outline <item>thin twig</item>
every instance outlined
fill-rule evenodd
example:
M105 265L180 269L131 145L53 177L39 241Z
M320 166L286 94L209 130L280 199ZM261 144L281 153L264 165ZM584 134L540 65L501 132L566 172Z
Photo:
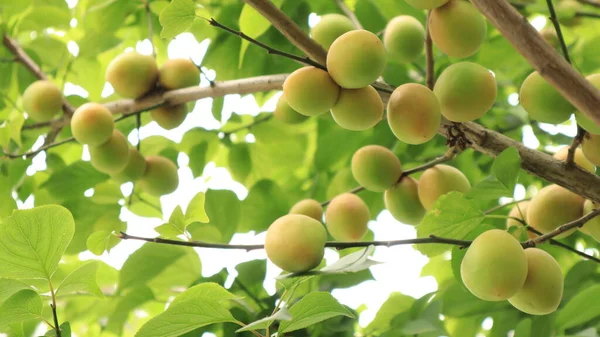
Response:
M544 243L544 242L572 229L581 227L588 221L600 214L600 208L596 209L580 218L571 222L562 225L550 232L530 240L525 243L530 247L532 247L538 244Z
M357 17L355 13L345 4L344 0L335 0L337 5L352 22L354 26L358 29L364 29Z
M453 159L458 153L458 149L454 148L450 148L444 155L434 159L431 161L419 166L403 171L398 180L399 182L405 177L415 173L423 171L434 166ZM347 192L348 193L355 194L364 190L365 190L365 187L359 186ZM332 199L320 203L322 207L326 207L331 203Z
M244 33L240 31L235 30L220 23L213 18L208 19L209 24L213 26L221 29L229 33L237 36L245 40L266 50L268 54L279 55L299 62L303 64L309 65L323 70L327 70L325 66L313 60L308 57L303 57L299 56L276 49L265 44L250 37Z
M431 10L427 13L426 24L426 36L425 40L426 62L426 81L427 87L431 90L433 90L435 83L435 68L433 52L433 45L431 36L430 31L430 22Z
M45 150L65 144L76 140L72 137L70 137L63 140L42 146L36 150L33 150L28 152L17 154L5 153L5 156L12 159L20 158L24 157L26 158L30 158Z
M223 133L226 137L227 136L242 130L249 129L250 129L255 126L268 121L273 118L274 114L273 116L272 114L260 119L255 120L251 123L226 131L218 131Z
M56 333L57 337L62 337L62 332L61 332L57 314L56 309L56 303L55 292L53 287L51 281L48 281L51 297L51 304L50 304L52 311L54 322L54 326Z
M599 8L600 8L600 2L599 2L595 0L576 0L579 2L588 5L593 6Z
M433 235L426 238L405 239L401 240L381 241L347 242L327 242L324 247L339 249L356 248L374 246L384 246L389 247L398 245L417 244L444 244L455 245L463 247L468 247L472 241L438 237ZM264 249L264 245L221 244L197 241L182 241L159 238L149 238L130 235L126 233L122 232L116 236L124 240L136 240L155 243L191 247L209 248L224 249L243 250L249 251L254 250Z
M554 239L549 239L548 242L552 245L556 245L554 246L560 247L566 250L574 253L587 259L600 263L600 259L594 256L578 250ZM539 236L543 235L544 234L538 231L534 228L530 226L526 226L526 229L531 232ZM522 223L524 223L519 219L515 219L517 220Z
M572 64L567 45L563 35L562 31L552 0L546 0L547 5L550 15L550 19L555 29L563 55L566 60L569 64ZM578 125L577 130L577 134L574 138L568 150L566 162L566 166L574 166L574 162L575 154L577 148L581 143L585 134L585 130Z

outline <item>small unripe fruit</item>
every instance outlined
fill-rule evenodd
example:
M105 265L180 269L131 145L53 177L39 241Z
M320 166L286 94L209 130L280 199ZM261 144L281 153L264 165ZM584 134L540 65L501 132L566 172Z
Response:
M274 117L279 120L285 123L290 124L297 124L302 122L306 120L308 117L299 113L289 106L289 105L283 96L281 96L278 101L275 108L274 113Z
M323 216L323 208L319 202L313 199L305 199L300 201L293 205L289 212L291 214L299 214L307 216L312 218L318 221L321 221Z
M419 193L419 199L426 210L431 210L439 197L452 191L456 191L466 193L470 190L471 186L469 181L463 173L454 167L446 165L437 165L424 171L420 178L418 189Z
M559 124L569 119L570 115L574 112L575 108L552 86L537 72L534 72L526 78L521 87L519 97L520 103L530 116L530 118L541 122L553 124Z
M494 104L497 94L497 86L495 78L489 70L477 64L469 62L460 62L452 65L445 69L439 77L433 90L440 103L441 109L441 113L448 119L455 122L463 122L475 120L483 116Z
M200 72L197 66L189 59L170 59L165 62L159 71L158 80L162 87L168 90L190 87L199 85L200 81Z
M487 34L487 27L485 19L475 7L470 2L461 0L450 0L444 5L432 10L429 21L430 27L430 32L433 43L443 52L449 56L459 58L466 58L476 53L484 42Z
M113 133L114 127L114 123L112 115L110 111L102 105L97 103L85 103L75 110L70 123L72 135L79 143L91 146L98 146L104 143L110 138Z
M593 134L600 135L600 125L586 116L581 111L576 111L575 114L577 123L589 133ZM598 74L593 74L586 77L586 78L592 85L598 89L600 89L600 73Z
M600 166L600 135L591 134L587 134L584 138L582 142L582 146L581 148L585 158L595 165Z
M126 137L119 130L114 129L108 140L102 144L97 146L89 146L90 160L93 167L100 172L108 174L116 174L125 168L128 162L129 156L129 146Z
M523 285L515 295L508 299L509 303L519 310L528 314L535 315L546 315L556 311L561 301L563 292L564 278L560 267L556 260L548 253L538 248L530 248L525 250L525 254L527 261L527 276ZM506 269L512 271L513 269Z
M418 9L425 10L433 9L441 6L447 3L449 1L447 0L405 0L408 4Z
M355 26L349 18L340 14L329 14L321 16L321 21L314 26L311 30L311 37L326 50L328 50L333 42L340 36L347 32L355 29Z
M288 272L303 272L317 267L321 261L324 255L324 249L327 238L327 234L321 223L312 218L304 215L294 214L289 214L281 217L271 224L267 231L265 242L265 251L270 261L280 268Z
M368 207L360 197L350 193L345 193L334 197L326 209L325 218L328 231L335 240L342 241L360 241L368 231L367 225L371 215Z
M125 167L119 172L110 176L119 183L133 182L138 180L144 175L146 168L146 161L144 157L134 148L129 148L129 154L128 161Z
M117 94L123 97L130 98L139 98L153 89L158 79L158 68L154 59L152 56L142 55L135 52L130 52L119 55L111 61L106 70L106 79L112 86Z
M303 67L293 72L285 81L283 85L283 96L291 108L306 116L316 116L327 112L334 106L338 99L340 92L340 88L326 71L313 67Z
M171 130L181 125L184 121L188 113L188 110L186 104L178 104L180 105L165 106L161 106L151 110L150 111L151 118L161 127L167 130Z
M558 185L550 185L541 189L532 199L527 212L527 222L536 229L543 233L551 232L560 226L578 219L583 215L583 208L584 198ZM577 229L572 229L555 237L556 238L563 238L572 234Z
M439 101L433 92L425 86L414 83L408 83L400 86L395 89L390 97L387 107L387 118L391 129L395 136L401 141L408 144L421 144L429 141L436 135L441 123L441 114Z
M584 169L592 173L596 172L595 171L595 165L588 160L581 149L577 148L575 151L574 160L575 164ZM568 154L569 146L564 146L552 156L558 160L565 161L567 160Z
M580 231L590 236L596 240L596 241L600 242L600 216L597 216L589 220L585 223L584 226L579 228ZM591 212L598 207L590 200L585 200L583 208L583 214L586 215Z
M406 176L397 184L391 188L385 191L384 198L385 206L395 219L402 223L415 226L419 224L423 218L426 212L418 196L418 183L413 177Z
M524 224L516 220L510 218L516 218L526 222L527 216L527 211L530 201L523 201L518 203L518 208L516 204L508 214L509 218L506 223L507 229L514 227L519 228L513 232L514 238L520 239L521 235L523 232L527 233L527 236L531 239L536 237L535 233L528 231Z
M506 300L515 295L523 285L527 277L527 259L520 243L511 235L504 230L494 229L483 233L476 238L469 247L461 263L461 277L465 285L473 295L481 299L489 301L499 301Z
M366 130L376 125L382 118L384 109L384 105L377 91L371 86L367 86L359 89L342 89L337 102L331 110L332 115L337 124L346 129L356 131Z
M400 161L394 153L385 147L377 145L369 145L361 148L354 153L351 163L351 170L356 181L362 186L369 190L377 192L382 192L390 188L397 183L402 173L402 169Z
M52 82L47 80L38 80L27 87L23 94L22 98L23 106L29 117L36 122L43 122L50 121L61 110L63 102L63 96L59 87Z
M348 89L356 89L365 87L377 80L378 77L382 75L386 65L386 51L380 39L374 34L365 30L353 30L342 35L334 41L329 50L326 62L329 73L336 83L342 87Z
M146 156L146 169L140 181L140 186L143 191L157 197L175 192L179 184L179 179L176 165L173 162L166 158L161 156Z
M422 24L416 18L406 15L396 17L389 21L385 29L383 40L384 45L389 54L392 56L393 60L403 63L409 63L415 61L418 57L422 55L424 50L425 30Z

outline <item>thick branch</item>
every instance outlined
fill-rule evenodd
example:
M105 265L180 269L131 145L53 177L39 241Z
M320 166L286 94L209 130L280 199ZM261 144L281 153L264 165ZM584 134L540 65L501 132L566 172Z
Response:
M358 19L355 13L345 4L344 0L335 0L337 5L352 22L354 26L358 29L364 29L362 25Z
M270 21L287 39L311 58L322 64L326 64L326 51L316 42L303 32L301 28L296 24L269 0L243 0L248 4L258 11L261 15Z
M470 0L505 37L529 62L532 66L568 100L588 117L600 124L600 92L580 74L548 44L544 40L531 24L515 9L505 0Z

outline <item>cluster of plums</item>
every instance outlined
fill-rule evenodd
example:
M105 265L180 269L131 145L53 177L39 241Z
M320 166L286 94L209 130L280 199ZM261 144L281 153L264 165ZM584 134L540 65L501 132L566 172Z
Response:
M118 182L138 181L143 190L150 194L157 196L173 193L179 183L176 165L168 159L160 156L149 156L145 158L135 149L130 147L124 134L115 128L115 124L111 112L99 103L85 103L75 110L70 122L72 135L79 143L88 145L92 166L99 171L110 175ZM172 90L199 85L200 72L194 63L186 59L168 59L159 70L153 57L131 52L116 57L106 69L106 79L112 86L117 94L126 98L138 99L155 90ZM36 121L50 121L62 109L63 97L61 90L53 83L47 80L33 82L23 93L23 105L30 118ZM166 129L173 129L183 122L188 112L186 104L164 105L150 110L150 115L157 124Z
M289 123L298 123L310 116L321 115L330 111L335 122L343 128L355 131L367 130L377 124L383 117L384 105L375 88L370 85L382 75L389 57L398 62L411 62L423 54L425 29L419 21L409 16L399 16L389 21L382 41L374 34L368 31L355 29L349 19L339 14L328 14L312 29L311 36L327 50L326 71L315 67L305 67L295 71L284 82L282 95L275 110L275 117ZM387 104L387 119L391 129L398 139L409 144L422 144L432 139L438 131L443 116L451 121L458 122L472 121L481 117L492 107L497 95L497 86L494 76L488 69L472 62L460 62L447 67L439 77L433 90L416 83L403 84L394 90ZM449 0L433 11L430 20L430 25L433 42L444 52L455 57L466 57L475 53L484 41L486 30L485 20L469 2L458 0Z
M321 223L323 216L323 208L317 200L307 199L298 202L290 209L289 214L278 219L268 228L265 245L267 255L272 262L282 269L291 272L299 272L309 270L317 266L323 257L328 231L333 239L347 242L360 241L368 231L367 225L371 215L368 207L360 197L350 193L344 193L333 198L325 211L326 230ZM385 206L397 220L406 224L418 225L427 211L432 209L436 200L441 196L453 191L466 193L471 186L467 178L456 168L445 165L437 165L424 171L419 181L403 174L401 163L395 154L387 148L376 145L368 145L357 150L352 158L351 169L354 179L367 190L384 193ZM297 257L300 251L303 257Z
M462 281L472 294L481 299L488 301L506 301L519 310L532 315L544 315L554 312L558 307L562 299L564 279L559 265L553 257L543 250L536 248L524 249L517 239L504 230L494 229L485 232L478 236L469 247L462 261L460 271Z

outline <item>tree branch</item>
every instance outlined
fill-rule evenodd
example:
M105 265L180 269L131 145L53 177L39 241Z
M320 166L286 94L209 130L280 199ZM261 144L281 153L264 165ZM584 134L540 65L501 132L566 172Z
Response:
M596 209L591 212L576 220L560 226L554 230L550 232L537 237L526 242L528 246L532 247L539 244L543 243L563 233L572 229L581 227L588 221L600 214L600 209Z
M433 235L427 238L420 238L399 240L383 241L346 242L327 242L325 247L341 249L367 247L372 245L375 246L391 246L413 244L444 244L455 245L463 247L468 247L472 241L464 240L460 240L438 237ZM116 237L125 240L135 240L163 244L191 247L225 249L244 250L248 251L264 249L264 245L220 244L197 241L184 241L156 238L151 238L135 236L122 232Z
M326 52L322 47L303 32L301 28L297 25L269 0L243 0L260 13L264 17L272 23L274 27L278 29L287 39L289 41L311 58L322 64L326 64Z
M62 333L60 329L60 325L58 319L57 312L55 292L51 282L49 279L48 283L51 296L51 304L50 304L52 311L54 323L54 328L56 332L57 337L62 337Z
M245 40L266 50L268 54L279 55L294 60L303 64L313 66L326 71L327 69L325 66L313 60L308 57L302 57L273 48L257 40L252 38L240 31L235 30L222 24L212 18L208 20L209 24L213 26L221 29L229 33L237 36Z
M336 3L340 9L352 22L354 26L358 29L364 29L362 25L358 19L355 13L345 4L344 0L335 0Z
M506 38L529 62L534 68L568 100L577 108L589 118L600 124L600 92L580 74L548 44L544 41L540 35L522 15L505 0L472 0L472 2Z
M595 262L600 263L600 259L594 256L578 250L554 239L550 239L549 238L548 243L564 249L568 251L572 252L587 259L591 260ZM526 226L526 229L531 232L539 236L544 234L530 226ZM520 219L515 219L518 221L522 223L524 222Z
M435 83L435 68L433 52L433 45L431 36L429 28L430 28L430 20L431 10L429 10L427 14L426 23L426 36L425 40L426 62L426 84L429 89L433 90Z

